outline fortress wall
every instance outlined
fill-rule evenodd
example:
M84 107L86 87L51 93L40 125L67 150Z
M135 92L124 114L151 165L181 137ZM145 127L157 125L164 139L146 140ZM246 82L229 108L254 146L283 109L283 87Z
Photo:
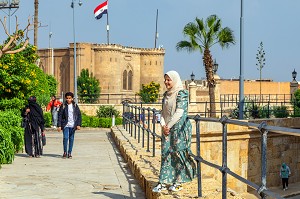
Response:
M155 50L151 51L142 51L141 53L141 57L140 61L141 69L140 74L141 72L141 79L140 84L148 84L152 81L153 81L160 84L160 91L161 95L163 93L165 89L164 82L164 76L163 78L164 72L164 51L162 50Z
M261 88L262 94L289 94L290 88L290 82L267 82L263 81L262 83L261 81ZM220 81L220 94L238 94L239 92L239 81L221 80ZM244 84L244 93L247 94L259 94L260 92L260 82L258 81L245 81Z

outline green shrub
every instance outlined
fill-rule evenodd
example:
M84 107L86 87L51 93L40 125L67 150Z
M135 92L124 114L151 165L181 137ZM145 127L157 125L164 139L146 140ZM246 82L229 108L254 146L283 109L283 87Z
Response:
M90 127L91 119L91 117L86 115L87 114L82 113L82 125L80 126L85 127Z
M14 152L16 153L23 150L24 142L24 129L21 127L15 126L13 126L7 129L11 134L11 139L13 143L14 147Z
M285 118L289 116L289 113L286 106L274 106L273 109L273 113L276 118Z
M100 118L111 118L113 114L114 115L116 116L114 117L118 117L120 116L120 112L114 107L110 105L106 106L102 105L104 106L100 106L96 113L97 117Z
M11 139L11 133L5 128L0 126L0 164L3 164L12 163L12 162L14 158L14 154L15 152L12 140Z
M43 115L44 115L45 123L45 127L50 127L52 124L52 114L49 112L44 112Z
M99 118L100 127L105 128L110 128L112 124L112 119L110 118Z
M122 125L123 123L123 118L121 117L117 117L115 121L115 125Z
M90 127L96 127L96 128L101 126L100 121L101 118L99 118L91 116L90 119Z
M24 106L24 102L26 101L16 98L12 98L14 99L1 99L0 102L0 110L7 110L12 109L21 110Z
M0 128L2 128L6 130L10 135L11 140L10 141L12 142L14 150L14 152L18 152L19 151L23 148L24 142L24 130L25 129L21 128L21 122L20 111L13 109L14 110L0 111ZM1 150L1 146L0 148Z

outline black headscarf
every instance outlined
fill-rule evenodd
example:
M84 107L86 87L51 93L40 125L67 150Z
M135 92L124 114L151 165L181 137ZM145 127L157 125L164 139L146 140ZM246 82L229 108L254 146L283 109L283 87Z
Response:
M45 122L44 120L42 108L36 103L36 98L35 96L31 96L28 100L28 107L30 110L29 116L29 120L32 126L37 131L39 126L43 132L44 128L44 124Z

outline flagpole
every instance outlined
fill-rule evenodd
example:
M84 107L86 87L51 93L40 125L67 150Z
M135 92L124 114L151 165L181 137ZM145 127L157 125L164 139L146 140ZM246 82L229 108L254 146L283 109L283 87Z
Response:
M109 26L108 13L108 8L107 10L107 44L109 44ZM107 2L108 4L108 1Z
M155 43L154 48L156 48L158 35L157 29L158 17L158 10L157 8L156 19L156 25L155 38Z

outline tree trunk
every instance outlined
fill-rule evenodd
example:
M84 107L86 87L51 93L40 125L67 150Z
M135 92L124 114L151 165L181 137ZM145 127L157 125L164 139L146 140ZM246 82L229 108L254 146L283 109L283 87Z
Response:
M205 48L204 53L203 61L204 61L206 76L208 84L209 91L210 105L210 117L216 117L215 91L215 82L213 68L213 62L212 57L208 48Z
M38 47L38 4L39 4L38 0L35 0L34 3L34 46Z

